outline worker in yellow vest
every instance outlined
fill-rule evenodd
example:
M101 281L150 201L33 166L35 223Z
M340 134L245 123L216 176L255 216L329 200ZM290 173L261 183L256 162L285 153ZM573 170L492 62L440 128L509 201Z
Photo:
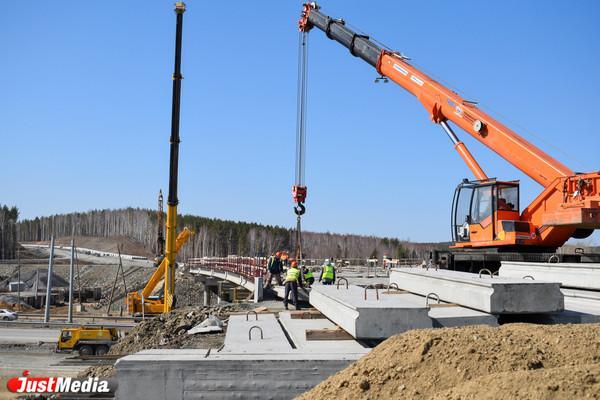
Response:
M302 274L304 281L309 288L311 287L315 280L312 270L303 266L302 269Z
M283 303L286 310L288 309L288 298L291 291L292 303L296 308L296 311L300 309L298 301L298 287L302 285L302 276L301 272L298 268L298 265L296 261L291 261L290 267L287 271L285 279L285 291Z
M324 285L332 285L335 280L335 269L332 263L329 259L327 259L322 267L319 282L321 282L321 280Z

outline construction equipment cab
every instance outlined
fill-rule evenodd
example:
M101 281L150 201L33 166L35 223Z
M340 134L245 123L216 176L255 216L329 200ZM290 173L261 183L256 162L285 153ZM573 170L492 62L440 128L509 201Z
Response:
M98 355L98 356L107 354L111 346L119 340L119 331L115 328L93 327L78 327L76 328L64 328L61 331L56 349L56 352L68 352L77 351L81 356Z

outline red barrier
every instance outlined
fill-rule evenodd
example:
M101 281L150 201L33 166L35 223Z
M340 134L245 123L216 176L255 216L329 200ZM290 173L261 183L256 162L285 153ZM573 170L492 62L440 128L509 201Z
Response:
M266 265L266 258L262 257L244 257L231 256L227 257L214 257L194 258L190 259L185 263L191 268L198 268L207 269L224 272L230 272L244 277L248 279L265 275L267 270Z

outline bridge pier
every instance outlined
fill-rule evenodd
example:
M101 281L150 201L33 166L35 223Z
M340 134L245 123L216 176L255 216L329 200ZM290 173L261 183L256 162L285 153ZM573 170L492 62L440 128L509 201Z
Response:
M254 303L256 303L260 302L263 298L263 278L262 276L258 276L254 278L255 285L254 286Z

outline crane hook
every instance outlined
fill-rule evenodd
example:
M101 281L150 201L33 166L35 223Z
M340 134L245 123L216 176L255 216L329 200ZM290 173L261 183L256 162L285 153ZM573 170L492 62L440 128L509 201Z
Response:
M297 203L297 205L293 207L294 211L296 215L300 216L304 214L306 209L303 203Z

